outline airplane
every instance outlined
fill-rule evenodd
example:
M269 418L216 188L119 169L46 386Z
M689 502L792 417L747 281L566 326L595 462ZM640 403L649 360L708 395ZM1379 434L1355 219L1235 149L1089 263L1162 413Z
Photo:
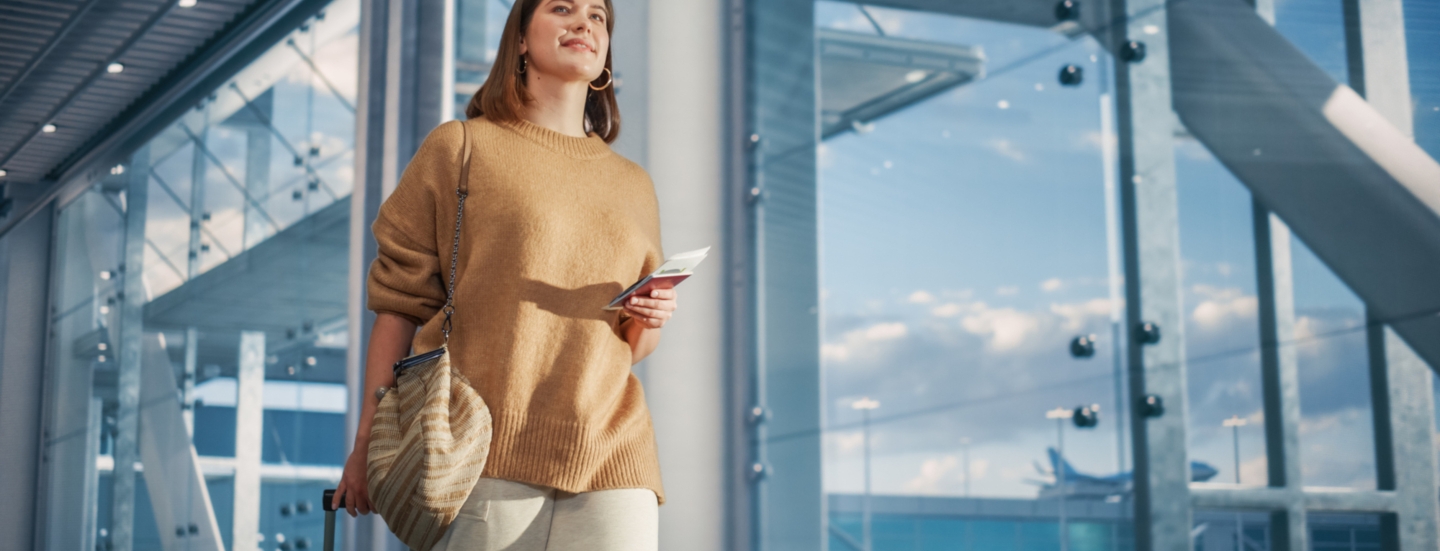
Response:
M1037 462L1035 466L1037 471L1046 476L1049 480L1026 480L1040 487L1038 499L1051 499L1063 496L1068 499L1118 501L1133 492L1133 470L1106 476L1097 476L1079 472L1067 461L1062 459L1054 447L1047 449L1052 469L1045 469ZM1217 475L1218 471L1215 467L1200 461L1192 461L1190 465L1191 469L1191 481L1200 482L1207 481ZM1056 471L1064 473L1064 490L1057 487Z

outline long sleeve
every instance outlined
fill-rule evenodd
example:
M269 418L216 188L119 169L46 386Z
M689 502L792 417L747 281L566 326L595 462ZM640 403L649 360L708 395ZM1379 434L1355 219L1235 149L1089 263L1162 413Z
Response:
M377 243L377 257L370 266L367 282L367 309L395 314L421 325L434 316L445 304L445 291L437 242L437 220L453 220L453 216L438 212L438 207L455 201L440 201L437 194L442 191L452 191L458 179L463 139L461 122L455 121L437 127L425 140L405 170L395 190L381 206L372 227Z

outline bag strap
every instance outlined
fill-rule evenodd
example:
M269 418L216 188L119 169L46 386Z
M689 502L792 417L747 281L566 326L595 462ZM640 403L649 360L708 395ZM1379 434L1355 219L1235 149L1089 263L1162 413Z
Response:
M462 149L463 157L456 192L458 200L457 215L454 237L452 241L452 254L446 300L443 310L445 314L445 318L441 328L445 344L448 348L448 338L453 327L452 318L454 311L454 289L459 247L465 202L468 195L468 182L470 171L471 149L469 127L461 120L463 135Z

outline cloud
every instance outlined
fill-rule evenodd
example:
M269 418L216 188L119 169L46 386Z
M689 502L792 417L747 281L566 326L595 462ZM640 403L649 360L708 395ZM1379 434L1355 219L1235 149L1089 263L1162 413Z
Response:
M1064 286L1064 282L1059 278L1051 278L1044 281L1039 285L1041 289L1046 292L1053 292L1059 290Z
M1202 299L1192 311L1191 320L1204 329L1214 329L1243 318L1253 318L1258 310L1258 298L1252 295L1247 295L1237 288L1219 288L1207 285L1194 285L1191 292Z
M899 322L888 322L875 324L865 328L853 330L844 334L839 343L823 343L821 349L822 358L826 360L843 361L851 359L853 354L861 352L874 352L876 344L894 340L907 336L908 330L906 324Z
M1077 142L1080 147L1096 151L1102 151L1105 139L1101 132L1094 130L1082 132L1078 137ZM1116 136L1112 134L1109 138L1110 145L1113 147L1117 142Z
M963 480L963 473L955 473L960 470L960 461L955 455L947 455L940 458L927 459L923 462L917 475L906 483L906 489L913 492L924 494L936 494L941 492L942 482Z
M924 304L932 302L935 300L935 296L924 290L916 290L907 297L907 301L914 304Z
M1021 289L1017 286L1003 286L996 289L996 294L1002 296L1013 296L1018 294Z
M1007 139L1003 138L997 138L989 140L985 144L986 147L996 153L1017 162L1023 162L1027 160L1027 155L1016 147L1014 143Z
M1028 336L1039 328L1039 322L1033 315L1010 308L1002 309L984 309L964 317L961 323L963 328L973 334L990 337L989 345L993 350L1002 351L1015 349L1025 342Z
M1068 331L1081 331L1090 320L1096 317L1109 316L1111 309L1111 300L1104 298L1097 298L1081 303L1055 303L1050 306L1050 312L1064 319L1063 327Z

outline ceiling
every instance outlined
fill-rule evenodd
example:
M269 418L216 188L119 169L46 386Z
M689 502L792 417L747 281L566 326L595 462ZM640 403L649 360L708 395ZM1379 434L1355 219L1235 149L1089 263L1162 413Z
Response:
M188 69L190 63L255 10L264 0L187 0L188 7L180 7L181 0L7 0L0 4L0 169L6 170L0 184L50 183L106 131Z

